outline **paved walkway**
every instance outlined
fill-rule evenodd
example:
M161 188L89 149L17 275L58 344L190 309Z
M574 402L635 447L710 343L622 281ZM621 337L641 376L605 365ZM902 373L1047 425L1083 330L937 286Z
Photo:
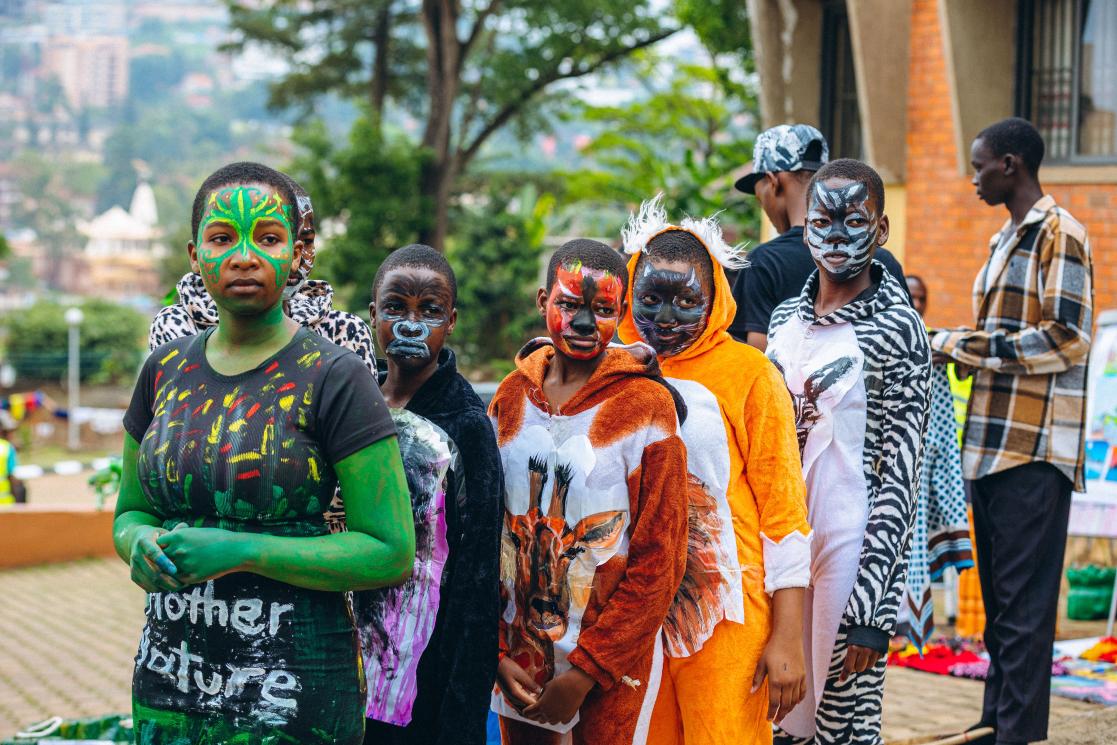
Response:
M142 629L144 594L129 581L127 567L115 559L103 559L0 572L0 739L11 736L18 728L50 716L81 717L128 711L130 704L131 661ZM884 732L887 742L908 742L936 734L956 731L978 719L982 688L980 683L892 668L889 672L885 699ZM1052 732L1061 731L1070 738L1058 741L1083 745L1095 741L1077 733L1083 716L1091 722L1087 728L1106 738L1117 728L1117 710L1102 711L1100 707L1054 697Z

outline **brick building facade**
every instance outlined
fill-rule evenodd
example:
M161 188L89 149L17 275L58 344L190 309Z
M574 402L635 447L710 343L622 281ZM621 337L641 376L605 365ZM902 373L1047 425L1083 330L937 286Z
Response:
M978 200L969 181L970 173L960 174L957 162L957 134L952 115L952 104L938 0L913 0L911 20L907 126L907 216L905 250L905 271L923 276L932 294L927 320L934 325L972 324L971 284L987 255L987 240L1003 223L1007 214L1003 208L991 208ZM1117 171L1109 183L1074 183L1073 167L1059 168L1040 168L1046 191L1088 228L1094 260L1095 310L1117 309L1117 222ZM1056 171L1054 179L1046 179L1047 171ZM968 141L963 156L968 162Z
M885 179L892 234L889 247L902 258L906 272L923 276L930 290L929 324L947 326L973 323L972 281L988 254L987 239L1005 222L1006 210L989 207L976 198L969 161L969 145L981 127L1007 116L1024 115L1038 125L1048 143L1048 155L1040 175L1046 191L1088 227L1093 253L1097 311L1117 308L1117 226L1117 54L1117 0L748 0L760 82L763 125L794 121L817 124L832 142L832 157L858 157L872 164Z

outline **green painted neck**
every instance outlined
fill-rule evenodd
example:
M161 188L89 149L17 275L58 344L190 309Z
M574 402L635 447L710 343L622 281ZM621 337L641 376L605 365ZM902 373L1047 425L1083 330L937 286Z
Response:
M218 306L219 325L211 338L217 342L219 347L240 349L247 352L272 348L278 339L289 339L295 322L287 317L282 302L258 315L245 315L236 313Z

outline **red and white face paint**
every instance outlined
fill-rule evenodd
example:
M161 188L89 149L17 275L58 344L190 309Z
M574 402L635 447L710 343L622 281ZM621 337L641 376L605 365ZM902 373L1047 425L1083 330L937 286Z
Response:
M555 279L546 303L546 319L549 335L558 350L574 359L589 360L601 355L614 336L618 323L624 292L622 279L607 271L588 268L577 262L557 267Z

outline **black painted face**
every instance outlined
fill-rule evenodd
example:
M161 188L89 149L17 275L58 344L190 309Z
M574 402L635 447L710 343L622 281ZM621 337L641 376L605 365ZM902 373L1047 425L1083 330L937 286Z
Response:
M441 274L425 267L404 267L387 272L377 292L377 300L370 309L378 343L388 357L401 366L407 368L421 368L437 357L443 346L447 335L452 332L455 320L452 292L448 282Z
M646 257L637 270L633 288L633 320L639 334L661 356L673 356L690 347L701 335L706 328L712 293L710 287L704 287L694 266L684 261L669 261Z
M881 220L871 200L866 184L841 178L832 178L815 184L811 194L806 221L805 239L816 265L835 281L842 282L855 277L869 265L877 244Z

